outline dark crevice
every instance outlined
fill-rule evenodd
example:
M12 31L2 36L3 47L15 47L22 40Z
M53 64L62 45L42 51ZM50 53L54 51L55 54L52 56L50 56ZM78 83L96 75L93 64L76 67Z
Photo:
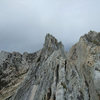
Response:
M76 70L80 78L79 70L78 72L77 66L75 66L75 70Z
M56 72L56 86L59 80L59 65L57 65Z
M67 60L65 60L65 72L66 70L67 65L66 67L67 64Z
M11 99L13 95L11 95L11 96L5 99L6 100L10 100Z
M37 60L38 63L41 59L41 55Z
M46 100L50 100L51 95L52 93L51 92L51 88L48 88L47 96Z
M100 69L99 68L95 68L96 71L100 71Z
M53 98L53 100L56 100L56 97L54 93Z
M83 91L79 91L80 95L77 96L77 100L84 100L84 96L82 92Z
M0 79L0 90L4 87L6 87L7 86L9 82L7 82L3 80Z
M89 85L87 81L86 82L86 77L84 75L86 87L89 89L87 89L88 93L89 100L90 100L90 96Z

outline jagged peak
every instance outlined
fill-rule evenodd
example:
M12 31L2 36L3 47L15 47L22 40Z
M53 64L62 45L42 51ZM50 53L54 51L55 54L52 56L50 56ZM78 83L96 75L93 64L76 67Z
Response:
M79 39L81 39L93 44L98 45L100 45L100 32L96 32L91 30L87 33L89 34L86 34Z
M60 41L59 43L58 41L55 37L48 33L49 34L46 34L44 46L44 48L49 48L50 49L51 48L56 50L63 47L63 45Z
M58 43L57 39L48 33L45 38L44 48L45 47L46 47L49 48L47 47L52 48L56 48Z

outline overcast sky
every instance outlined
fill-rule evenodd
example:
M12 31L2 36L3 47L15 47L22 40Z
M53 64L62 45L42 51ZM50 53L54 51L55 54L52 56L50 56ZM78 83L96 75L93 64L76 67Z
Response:
M10 52L14 51L25 52L23 51L33 52L42 48L44 42L44 38L47 32L53 35L60 41L62 41L65 47L65 49L68 49L69 48L78 41L80 36L86 33L91 30L100 31L100 0L0 0L0 51L3 50L10 51Z

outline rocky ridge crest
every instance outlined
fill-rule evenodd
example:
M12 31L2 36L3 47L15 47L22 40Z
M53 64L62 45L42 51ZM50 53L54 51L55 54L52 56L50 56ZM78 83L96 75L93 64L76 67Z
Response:
M60 42L58 42L56 38L49 34L46 35L45 42L43 48L32 56L31 58L31 62L29 63L26 61L30 66L26 68L28 68L29 69L27 73L28 74L24 76L25 78L23 82L20 82L21 84L17 90L11 98L5 99L8 100L100 100L100 85L99 87L100 81L100 33L94 32L95 31L91 31L87 34L86 34L80 38L79 42L77 43L73 46L72 47L69 52L65 52L63 44ZM28 56L29 58L29 53ZM23 59L23 54L22 57Z

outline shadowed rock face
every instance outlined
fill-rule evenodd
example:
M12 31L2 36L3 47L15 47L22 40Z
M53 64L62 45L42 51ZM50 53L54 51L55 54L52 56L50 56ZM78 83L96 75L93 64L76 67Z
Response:
M72 47L68 53L65 52L62 43L57 41L54 37L49 34L46 35L45 42L43 48L39 51L37 53L33 54L34 56L29 57L29 54L27 54L28 59L32 60L30 62L30 63L26 61L30 66L27 67L29 70L25 78L17 90L11 98L5 99L8 100L100 100L100 85L99 87L100 81L100 44L99 46L100 40L100 33L94 32L95 31L90 31L89 33L81 37L78 43L77 43ZM23 57L23 56L21 57L22 59ZM24 57L25 59L26 57L26 56ZM20 68L20 67L21 66L17 67Z
M0 100L3 100L7 98L8 97L9 97L14 94L14 93L24 78L26 74L28 71L29 67L32 63L34 60L35 55L36 57L36 53L32 54L24 53L23 55L17 52L10 53L8 52L1 51L0 54Z

